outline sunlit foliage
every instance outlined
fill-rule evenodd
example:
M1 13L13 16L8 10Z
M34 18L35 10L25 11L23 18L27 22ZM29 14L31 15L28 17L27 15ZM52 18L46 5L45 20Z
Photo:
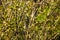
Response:
M60 36L60 0L0 0L0 40L59 40Z

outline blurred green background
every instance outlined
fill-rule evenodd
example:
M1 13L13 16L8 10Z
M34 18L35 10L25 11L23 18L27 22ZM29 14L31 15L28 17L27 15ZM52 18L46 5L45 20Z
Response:
M0 40L60 40L60 0L0 0Z

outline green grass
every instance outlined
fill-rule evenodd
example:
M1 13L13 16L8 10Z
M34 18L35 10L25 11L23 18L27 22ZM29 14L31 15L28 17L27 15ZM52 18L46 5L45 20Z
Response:
M60 36L60 0L54 0L56 1L52 0L53 1L49 0L51 1L47 0L49 1L43 0L45 1L41 0L43 1L39 1L37 0L36 2L33 0L6 0L8 1L5 0L1 2L2 4L0 6L0 40L59 40Z

